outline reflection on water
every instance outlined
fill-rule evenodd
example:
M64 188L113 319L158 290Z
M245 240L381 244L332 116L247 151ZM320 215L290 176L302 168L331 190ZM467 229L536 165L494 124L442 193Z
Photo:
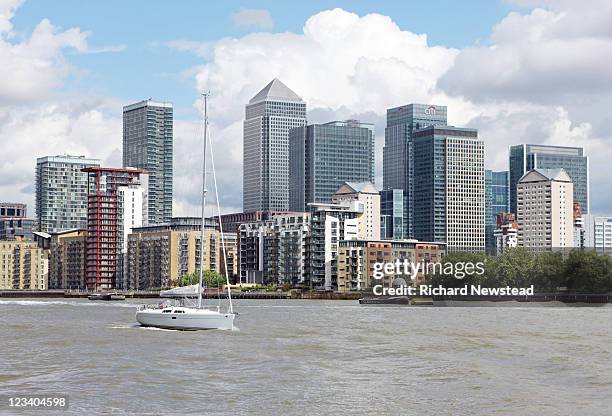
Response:
M549 415L568 414L609 415L612 360L611 308L452 308L362 307L349 301L236 301L238 331L178 331L139 327L134 321L135 304L78 300L0 300L2 345L0 358L0 390L4 393L69 393L71 414L280 414L284 415L353 414L483 415L500 414Z

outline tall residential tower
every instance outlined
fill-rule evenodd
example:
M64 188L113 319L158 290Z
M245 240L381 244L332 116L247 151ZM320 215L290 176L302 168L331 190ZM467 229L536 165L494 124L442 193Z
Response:
M289 129L306 126L306 104L301 98L278 79L274 79L256 95L249 102L246 106L246 116L244 121L243 140L243 211L248 212L262 210L270 210L285 211L289 209Z
M529 248L539 250L558 248L571 248L574 243L573 224L573 185L569 174L562 169L535 169L531 170L519 179L517 187L517 210L518 232L518 245Z
M96 159L90 159L80 156L61 155L59 156L49 156L38 158L36 168L36 208L37 230L47 233L53 233L71 229L81 229L86 227L87 215L87 173L83 172L83 168L100 166L100 161Z
M152 224L165 223L169 222L172 216L173 176L173 105L169 103L146 100L123 107L123 166L136 168L145 170L149 174L148 193L148 221Z

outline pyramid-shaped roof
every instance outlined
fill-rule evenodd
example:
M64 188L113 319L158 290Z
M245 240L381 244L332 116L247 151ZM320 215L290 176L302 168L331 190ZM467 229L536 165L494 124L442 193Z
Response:
M303 100L294 92L278 79L274 78L270 83L266 85L263 89L250 100L249 103L250 104L266 100L273 100L286 101L303 102Z
M568 174L563 168L555 169L549 169L537 168L528 172L519 179L519 183L531 182L550 181L572 182L571 178Z

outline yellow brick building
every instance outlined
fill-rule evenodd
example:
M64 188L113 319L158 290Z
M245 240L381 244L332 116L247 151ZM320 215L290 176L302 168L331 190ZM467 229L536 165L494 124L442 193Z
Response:
M127 271L128 289L166 288L180 285L180 280L183 275L194 272L198 269L200 253L200 231L197 219L187 218L173 218L172 222L168 224L135 228L128 238ZM204 234L204 270L216 271L220 273L224 273L224 264L222 256L220 232L211 225L206 228ZM225 233L226 250L228 258L228 269L231 276L237 274L236 247L236 235L231 233Z
M48 262L47 253L31 241L25 241L18 238L14 241L0 241L0 289L27 289L44 290L48 289Z

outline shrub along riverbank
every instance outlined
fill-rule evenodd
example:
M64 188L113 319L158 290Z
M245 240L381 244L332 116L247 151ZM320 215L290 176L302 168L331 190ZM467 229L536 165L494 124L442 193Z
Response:
M455 275L442 273L438 270L430 277L426 279L427 283L449 287L458 287L471 284L492 287L525 287L533 285L536 292L548 293L557 292L562 288L568 292L577 293L591 293L595 294L612 292L612 259L609 255L587 250L573 250L569 253L557 252L532 252L523 248L508 249L502 255L495 257L477 253L451 253L443 258L442 263L452 263L457 270L457 264L466 263L484 263L484 273L467 275L462 279L457 279Z

